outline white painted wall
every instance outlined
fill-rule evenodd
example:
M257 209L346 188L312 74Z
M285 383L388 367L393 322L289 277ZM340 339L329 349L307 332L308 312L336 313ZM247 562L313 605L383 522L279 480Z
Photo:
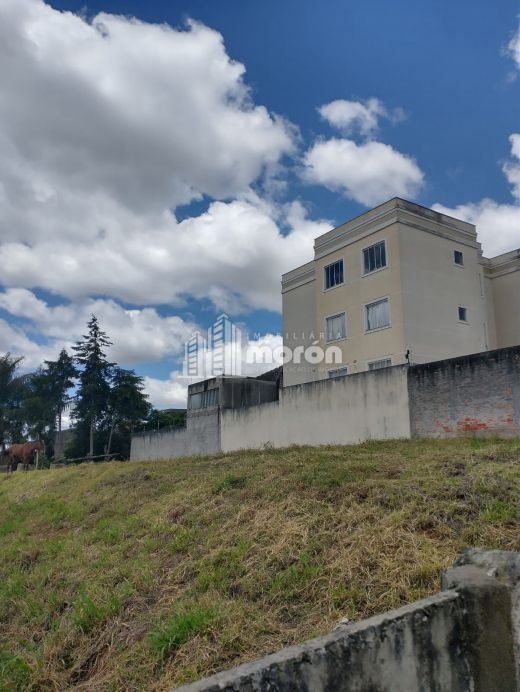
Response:
M293 445L319 445L356 443L371 439L386 439L407 438L411 437L406 366L397 366L392 368L284 388L281 392L281 401L242 409L228 410L221 412L221 449L226 452L247 448L261 448L266 445L281 447Z
M136 434L132 437L130 458L132 461L153 460L166 459L188 455L189 441L189 435L185 428L178 430L174 430L154 431Z
M208 411L202 411L187 418L187 427L177 430L155 431L137 434L132 437L130 457L131 461L168 459L203 454L215 454L220 451L219 414L215 408Z

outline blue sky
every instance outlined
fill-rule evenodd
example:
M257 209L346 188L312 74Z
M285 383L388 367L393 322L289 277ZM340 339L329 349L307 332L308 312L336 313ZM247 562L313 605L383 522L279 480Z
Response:
M520 7L516 1L502 0L499 5L481 0L422 2L398 0L390 10L387 0L363 2L336 0L319 3L308 0L274 0L235 2L208 0L204 2L75 2L51 2L53 7L94 14L103 11L179 26L189 17L204 23L223 34L228 54L245 65L247 82L253 89L255 101L297 123L306 139L326 132L316 110L319 105L338 99L365 99L375 96L389 106L402 107L409 116L402 126L383 126L384 141L416 156L429 180L416 201L427 204L439 201L450 206L488 196L503 202L509 200L510 191L497 163L510 155L508 136L519 128L520 84L510 83L516 68L503 54L518 27ZM339 221L364 210L338 198L337 194L297 186L293 191Z
M0 10L0 59L7 68L0 77L0 267L0 350L25 355L28 369L78 338L90 312L95 312L115 342L112 357L146 377L151 399L159 406L182 404L184 385L177 380L184 340L194 327L206 328L223 309L254 334L264 334L275 344L280 328L279 274L311 258L313 237L396 194L476 223L486 255L520 247L520 40L517 2L398 2L327 0L150 2L146 1L3 0Z

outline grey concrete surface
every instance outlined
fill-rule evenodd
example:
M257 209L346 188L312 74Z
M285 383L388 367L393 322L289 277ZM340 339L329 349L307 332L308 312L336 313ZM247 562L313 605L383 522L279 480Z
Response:
M279 402L245 408L235 408L221 412L221 437L222 451L226 452L243 448L260 448L264 446L317 445L358 443L369 439L393 439L410 437L409 411L406 366L398 366L391 368L282 388Z
M162 431L156 431L141 433L132 436L130 457L132 461L166 459L187 456L218 453L220 449L220 433L219 412L218 407L206 410L199 411L194 415L188 416L186 428Z
M461 555L453 569L443 575L444 591L432 597L358 623L348 623L323 636L299 646L289 647L269 656L179 688L179 692L499 692L513 692L520 689L514 659L515 617L513 591L518 585L516 571L520 557L495 551Z
M189 392L219 389L218 404L208 409L189 410L186 430L135 435L132 441L131 460L169 458L195 454L210 454L270 446L349 444L375 439L391 439L417 437L447 438L469 436L520 437L520 346L414 366L400 365L379 370L287 387L279 389L276 382L265 382L249 378L217 378L193 385Z

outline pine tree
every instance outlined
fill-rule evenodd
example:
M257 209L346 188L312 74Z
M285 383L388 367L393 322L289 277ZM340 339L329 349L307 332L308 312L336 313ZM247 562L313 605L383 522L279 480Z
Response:
M94 437L96 426L101 425L108 412L109 406L111 371L113 364L106 359L105 349L112 345L105 332L101 330L96 316L92 315L87 325L88 334L72 348L76 352L75 361L79 370L79 383L76 403L74 409L74 417L81 424L87 424L89 431L89 456L94 456Z

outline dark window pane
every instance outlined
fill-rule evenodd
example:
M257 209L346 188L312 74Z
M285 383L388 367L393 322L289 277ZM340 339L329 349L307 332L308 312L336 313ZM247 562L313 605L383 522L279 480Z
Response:
M340 260L326 267L325 268L325 288L327 289L343 283L344 277L343 260Z
M385 241L380 242L363 250L364 268L364 273L366 274L381 268L386 267L386 252Z

